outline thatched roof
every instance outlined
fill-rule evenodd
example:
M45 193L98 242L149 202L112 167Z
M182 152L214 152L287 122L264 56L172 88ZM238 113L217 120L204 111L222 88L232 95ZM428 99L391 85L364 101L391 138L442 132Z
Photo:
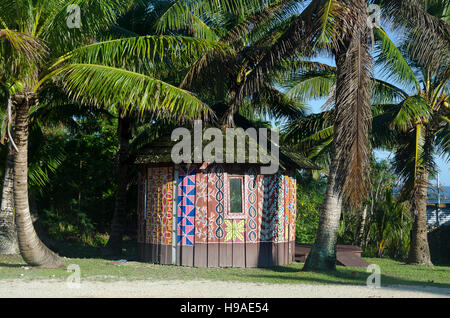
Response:
M139 151L134 160L134 164L163 163L172 163L171 151L174 145L178 143L178 141L171 141L171 134L167 134L157 140L146 145ZM280 146L279 159L281 169L286 170L290 168L301 169L310 169L317 170L322 169L313 163L307 158L297 153L290 151L290 149L286 147ZM257 141L246 138L245 162L249 164L249 159L248 150L252 142L258 143ZM194 146L193 133L191 133L191 161L194 162ZM226 140L224 136L223 145L223 153L222 151L224 162L226 158ZM212 142L209 140L203 140L203 148ZM260 162L259 155L257 164L264 165L268 164ZM269 154L272 160L275 160L276 158ZM235 149L235 163L236 161L237 154Z

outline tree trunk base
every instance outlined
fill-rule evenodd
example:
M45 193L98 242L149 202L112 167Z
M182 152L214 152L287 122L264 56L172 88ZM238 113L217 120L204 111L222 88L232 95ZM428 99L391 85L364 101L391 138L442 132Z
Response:
M17 233L15 230L15 226L12 222L7 224L5 223L7 222L4 222L0 223L0 255L14 255L19 253L19 249L17 239Z
M330 252L313 246L306 260L302 271L315 271L319 272L330 271L336 271L336 252Z
M110 238L110 239L104 248L104 255L110 256L114 256L121 257L123 253L122 252L122 239L120 239L120 241L115 240Z

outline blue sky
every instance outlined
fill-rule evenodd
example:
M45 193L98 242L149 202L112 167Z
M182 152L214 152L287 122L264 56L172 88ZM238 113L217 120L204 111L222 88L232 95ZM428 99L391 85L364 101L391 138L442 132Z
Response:
M443 186L450 186L450 162L446 160L442 157L436 157L435 161L440 174L440 184ZM402 35L397 32L394 32L390 27L385 25L382 20L382 26L384 30L392 40L393 42L397 44L401 42L401 37ZM307 104L309 105L311 113L317 113L321 111L321 108L325 101L325 99L320 99L316 100L310 101ZM399 86L395 81L391 80L386 76L381 67L375 67L375 77L395 85ZM313 59L313 60L335 66L334 59L330 57L320 57ZM381 150L375 150L375 154L378 159L385 159L390 156L390 152ZM309 4L309 0L305 5ZM435 180L430 182L435 183ZM406 88L405 91L409 91Z
M450 186L450 163L441 157L436 157L435 159L440 175L440 184L443 186ZM321 107L324 103L324 100L317 100L309 102L309 104L311 113L317 113L321 111ZM378 159L387 159L391 153L389 151L381 150L375 150L375 154ZM436 181L430 181L434 184ZM389 157L392 158L393 154Z
M435 160L440 176L440 184L443 186L450 186L450 162L444 158L440 156L436 156ZM325 99L319 99L308 102L310 109L310 113L317 113L321 111L321 108L325 101ZM391 83L395 85L397 83L391 80L384 75L383 69L378 66L375 70L375 77ZM390 156L390 152L382 150L375 150L375 154L377 158L381 159L385 159ZM313 60L335 66L334 59L327 57L319 57ZM389 30L387 32L393 41L399 40L394 33L393 35ZM431 180L432 183L435 183L436 181Z

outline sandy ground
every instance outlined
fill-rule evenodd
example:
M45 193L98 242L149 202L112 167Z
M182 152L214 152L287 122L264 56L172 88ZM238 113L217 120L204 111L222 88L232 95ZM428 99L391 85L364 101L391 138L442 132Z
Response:
M107 282L81 281L78 288L70 288L65 281L47 280L28 281L17 279L13 280L0 280L0 297L5 298L32 297L54 297L58 298L75 297L121 297L150 298L154 297L169 298L175 297L182 298L231 298L308 298L312 297L317 298L330 297L335 298L346 297L369 298L405 298L416 297L421 298L450 297L450 288L445 288L410 286L399 286L383 287L376 289L363 286L333 285L318 285L264 284L237 282L181 281L129 281Z

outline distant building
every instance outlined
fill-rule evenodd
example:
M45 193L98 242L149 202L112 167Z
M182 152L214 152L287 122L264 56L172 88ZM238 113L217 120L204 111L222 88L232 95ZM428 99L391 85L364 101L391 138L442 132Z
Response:
M433 225L438 226L443 225L450 226L450 203L441 203L438 208L436 203L428 203L427 206L427 225Z

